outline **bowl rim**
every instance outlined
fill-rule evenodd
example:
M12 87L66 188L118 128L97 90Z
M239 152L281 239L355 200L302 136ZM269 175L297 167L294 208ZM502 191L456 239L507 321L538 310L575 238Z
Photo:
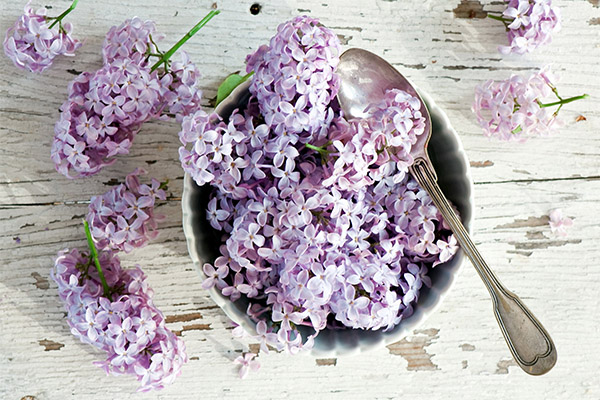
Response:
M354 347L342 346L337 341L332 348L325 349L314 347L310 349L309 353L314 356L323 357L339 357L361 353L393 343L398 342L417 329L433 314L437 311L453 287L465 261L463 250L459 247L458 253L448 262L456 261L457 265L449 273L449 282L442 292L437 292L437 299L432 305L425 309L415 307L415 313L392 329L392 333L379 335L376 341L359 343ZM427 105L430 115L438 117L444 127L450 134L456 145L455 151L464 168L464 177L469 195L466 203L470 208L470 215L463 222L470 234L474 217L474 187L470 171L469 161L459 136L451 124L447 115L435 102L427 92L418 89L419 94ZM203 263L197 251L195 235L191 216L192 211L191 202L194 183L188 173L185 173L182 197L182 221L184 233L189 253L197 273L203 281L207 278L202 269ZM247 315L234 306L233 302L219 292L215 287L211 287L208 291L211 298L235 324L242 326L245 331L252 336L256 335L256 323ZM231 106L234 99L249 88L250 81L246 81L234 89L214 110L218 115L225 108Z

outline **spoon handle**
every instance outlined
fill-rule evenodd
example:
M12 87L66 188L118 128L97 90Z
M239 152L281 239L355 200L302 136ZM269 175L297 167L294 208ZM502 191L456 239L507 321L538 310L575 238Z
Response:
M518 296L506 289L486 263L473 242L464 226L437 184L435 171L427 158L417 158L409 170L420 185L428 192L434 203L454 233L461 247L469 258L487 287L492 298L495 316L510 350L518 365L526 372L532 375L540 375L549 371L555 364L557 357L556 349L552 340L542 325L524 304Z

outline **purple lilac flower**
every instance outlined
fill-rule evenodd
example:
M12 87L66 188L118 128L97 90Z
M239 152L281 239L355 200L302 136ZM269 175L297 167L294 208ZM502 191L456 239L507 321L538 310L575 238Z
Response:
M557 114L564 104L588 97L586 94L565 99L559 96L554 83L556 79L547 66L526 79L517 75L513 75L509 78L498 82L490 80L476 88L475 99L472 109L486 136L493 137L503 140L524 140L529 136L549 134L552 130L561 125L561 121L557 118ZM558 101L547 103L541 101L552 94L556 96ZM557 110L552 112L550 107L558 106Z
M105 37L102 48L104 64L109 64L118 59L128 59L141 65L148 66L148 53L152 52L156 52L155 43L161 40L165 36L156 32L156 26L154 21L149 20L143 21L138 17L134 17L125 21L121 25L111 27Z
M432 267L450 259L457 250L456 241L429 197L406 172L411 163L410 149L424 128L420 101L401 91L389 91L383 103L374 105L373 118L345 121L331 102L337 90L337 78L328 72L325 81L316 79L336 64L339 45L327 30L309 18L299 18L281 25L271 43L248 57L248 71L254 71L250 101L224 121L220 116L199 110L182 118L180 158L184 170L200 185L209 184L214 187L207 211L207 219L224 237L220 255L213 263L204 264L205 288L215 288L233 301L243 297L249 301L247 313L257 324L257 338L263 348L272 347L294 353L311 347L318 332L327 328L390 329L411 315L422 288L431 284L427 274ZM319 84L319 101L301 100L307 79ZM285 83L284 69L291 64L298 73L296 84ZM296 117L288 118L282 115L297 99ZM306 125L305 112L311 121L314 112L321 113L314 128ZM292 53L302 48L306 57L294 58ZM300 326L312 328L313 332L301 330ZM247 367L249 360L238 360Z
M373 121L350 121L345 124L378 130L378 144L387 141L394 145L387 156L379 154L371 143L377 168L368 171L369 183L345 187L337 181L331 188L323 185L328 173L318 153L298 142L294 143L268 128L264 139L253 144L251 131L262 128L250 111L234 111L227 124L215 114L209 115L201 111L184 118L180 138L183 144L180 153L184 169L200 184L210 183L217 189L210 200L207 216L213 226L228 235L214 265L204 264L205 288L215 287L234 301L243 295L250 300L249 309L261 325L258 341L293 353L310 346L315 334L328 326L328 315L337 321L331 325L367 329L389 329L410 315L423 283L430 284L426 274L431 265L446 261L457 251L456 242L426 193L405 173L410 160L404 158L417 135L423 130L421 117L416 111L421 107L402 93L392 92L388 100L402 106L383 105ZM342 144L350 139L339 135L340 118L328 132ZM316 333L305 338L296 328L300 325L312 326ZM333 164L348 154L340 147L338 155L331 151L328 156ZM391 132L399 130L398 138Z
M260 110L268 126L281 135L295 136L306 143L313 135L325 132L334 112L329 104L335 97L339 87L339 78L335 72L341 51L341 45L337 36L330 30L324 27L314 18L303 16L279 25L277 34L271 39L269 46L262 46L253 54L247 56L247 73L254 72L249 90L258 100Z
M62 106L59 120L55 125L55 133L51 155L57 171L70 178L76 178L95 174L103 167L111 164L115 161L114 156L128 153L133 140L140 128L142 123L160 114L161 109L160 100L160 83L156 74L127 59L117 59L114 63L106 65L93 74L85 72L73 80L69 86L68 98Z
M135 248L143 247L150 240L157 236L157 222L162 216L154 216L154 207L156 199L165 200L166 196L161 184L153 177L150 185L140 184L138 176L146 171L137 169L127 176L124 184L122 183L100 196L93 196L90 202L87 217L95 243L99 249L109 248L129 252Z
M564 216L561 209L553 209L549 214L549 224L552 232L558 236L565 237L568 235L567 229L573 225L573 221L570 217Z
M130 60L144 67L150 68L151 54L161 54L156 44L165 36L161 33L157 33L154 21L149 20L143 21L137 17L127 20L119 26L113 26L106 35L103 47L103 58L106 65L120 59ZM177 118L177 122L181 122L181 118L199 109L202 95L202 91L197 87L201 75L198 68L190 59L187 52L181 51L181 61L173 61L168 69L162 68L158 70L160 77L160 90L162 107Z
M41 73L50 67L56 57L60 55L73 56L75 51L81 46L80 42L71 36L73 26L69 23L62 24L61 20L66 14L64 13L58 18L51 18L46 15L46 9L42 8L35 12L28 2L24 9L24 14L7 31L3 45L5 53L19 69L27 69L36 73Z
M391 162L396 162L397 173L388 177L399 183L404 177L413 161L410 151L418 136L424 133L424 119L420 112L421 102L418 98L414 97L403 91L394 89L387 92L383 101L379 104L372 105L372 118L365 120L357 120L348 122L342 118L335 119L329 134L328 141L325 146L318 149L326 154L325 175L324 186L328 187L333 185L341 191L352 190L359 190L379 179L381 175L388 173L379 167L389 168Z
M106 280L111 291L107 297L103 293L103 286L90 254L76 249L70 250L66 249L58 253L51 276L58 286L59 296L67 312L67 321L73 335L107 354L106 360L94 363L112 375L132 374L140 381L140 391L160 389L169 384L180 374L182 365L187 361L184 342L166 327L163 313L152 303L153 292L146 282L146 277L139 266L132 269L122 269L118 256L110 251L99 252L99 260Z
M116 155L128 153L134 138L144 122L154 118L167 118L172 114L178 121L200 109L202 92L197 86L200 75L199 70L186 53L181 51L181 61L163 60L160 68L150 65L151 57L163 56L155 44L163 35L156 33L154 21L143 21L137 17L127 20L119 26L113 26L107 34L103 47L104 66L94 73L84 72L70 83L68 100L62 105L60 119L55 125L55 136L51 154L57 171L72 179L93 175L105 166L112 164ZM204 23L219 12L213 11L204 19Z
M240 364L239 376L242 380L246 377L250 370L257 371L260 367L260 363L256 360L253 359L257 356L253 353L246 353L245 355L239 356L234 360L234 364Z
M509 46L500 46L499 51L504 54L514 53L519 54L523 54L534 50L543 45L550 43L553 34L561 29L561 16L560 9L556 6L552 6L552 0L507 0L508 6L501 16L489 14L488 17L502 21L506 28L509 42Z

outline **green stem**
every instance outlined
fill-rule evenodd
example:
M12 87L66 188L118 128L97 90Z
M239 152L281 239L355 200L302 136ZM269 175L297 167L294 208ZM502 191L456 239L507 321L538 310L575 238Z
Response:
M499 16L493 15L489 15L488 13L487 17L492 19L500 21L505 23L507 22L511 22L514 20L506 18L504 18Z
M166 63L175 52L188 40L194 35L207 23L215 16L221 12L218 10L212 10L197 24L185 35L172 47L151 67L151 71L156 70L161 64Z
M165 182L161 182L158 189L160 190L164 190L168 189L168 185L169 181L168 178Z
M308 143L306 143L305 146L306 147L310 149L318 152L322 154L327 154L328 152L327 150L321 147L316 146Z
M88 243L95 265L101 280L104 292L104 296L108 298L110 294L110 288L107 283L102 270L98 256L97 250L94 244L88 222L85 219L83 222Z
M70 7L57 17L56 17L54 22L49 26L49 29L53 28L56 24L60 22L63 18L75 9L79 0L74 0Z
M582 99L588 98L590 96L586 94L583 94L583 95L571 97L572 98L563 99L559 101L550 103L545 103L538 102L538 103L541 108L550 107L558 105L562 105L565 104Z

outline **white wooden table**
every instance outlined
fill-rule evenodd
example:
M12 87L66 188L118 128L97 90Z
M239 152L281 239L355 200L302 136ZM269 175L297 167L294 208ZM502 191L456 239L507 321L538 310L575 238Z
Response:
M172 1L103 0L81 2L70 18L85 43L76 58L60 59L42 76L17 71L3 55L0 60L0 399L113 399L148 398L173 399L244 398L411 399L456 398L600 399L600 267L600 223L600 112L597 104L600 97L600 5L598 0L554 0L563 8L563 30L551 44L526 57L502 57L495 49L505 38L502 25L482 18L482 10L501 10L501 1L453 0L353 0L263 1L259 15L249 13L252 1L216 0L221 13L184 46L204 73L205 101L214 96L219 82L229 73L242 68L245 55L269 39L279 23L301 13L313 15L340 34L345 47L364 47L385 57L434 97L446 112L459 133L471 163L475 190L474 239L506 285L520 295L551 332L559 353L558 363L547 376L529 377L514 364L495 321L486 290L471 266L467 264L438 312L402 342L361 355L332 360L273 353L259 358L263 368L241 381L231 360L257 345L232 338L230 321L205 293L188 256L181 224L182 171L178 159L177 123L155 122L145 124L129 155L90 179L70 181L55 172L49 156L57 110L66 95L66 85L78 71L95 70L101 65L101 43L108 28L134 15L156 20L159 30L167 34L166 44L172 44L209 10L214 0ZM137 382L131 377L108 377L91 363L103 356L71 336L49 271L57 251L65 247L86 246L80 222L91 196L103 192L137 166L145 167L153 177L170 180L170 200L159 210L168 217L161 225L161 236L144 249L122 257L124 265L142 264L171 329L179 332L186 343L190 359L176 383L160 392L136 395ZM563 96L589 93L590 99L566 106L561 113L567 124L560 132L522 144L491 141L483 137L470 110L475 85L490 78L503 79L513 72L528 74L549 62L562 77L559 88ZM558 238L549 231L546 214L558 206L575 221L568 238ZM0 31L4 32L22 12L23 1L0 0ZM53 5L53 15L66 8L71 1L55 0L40 5ZM575 122L580 114L588 120Z

